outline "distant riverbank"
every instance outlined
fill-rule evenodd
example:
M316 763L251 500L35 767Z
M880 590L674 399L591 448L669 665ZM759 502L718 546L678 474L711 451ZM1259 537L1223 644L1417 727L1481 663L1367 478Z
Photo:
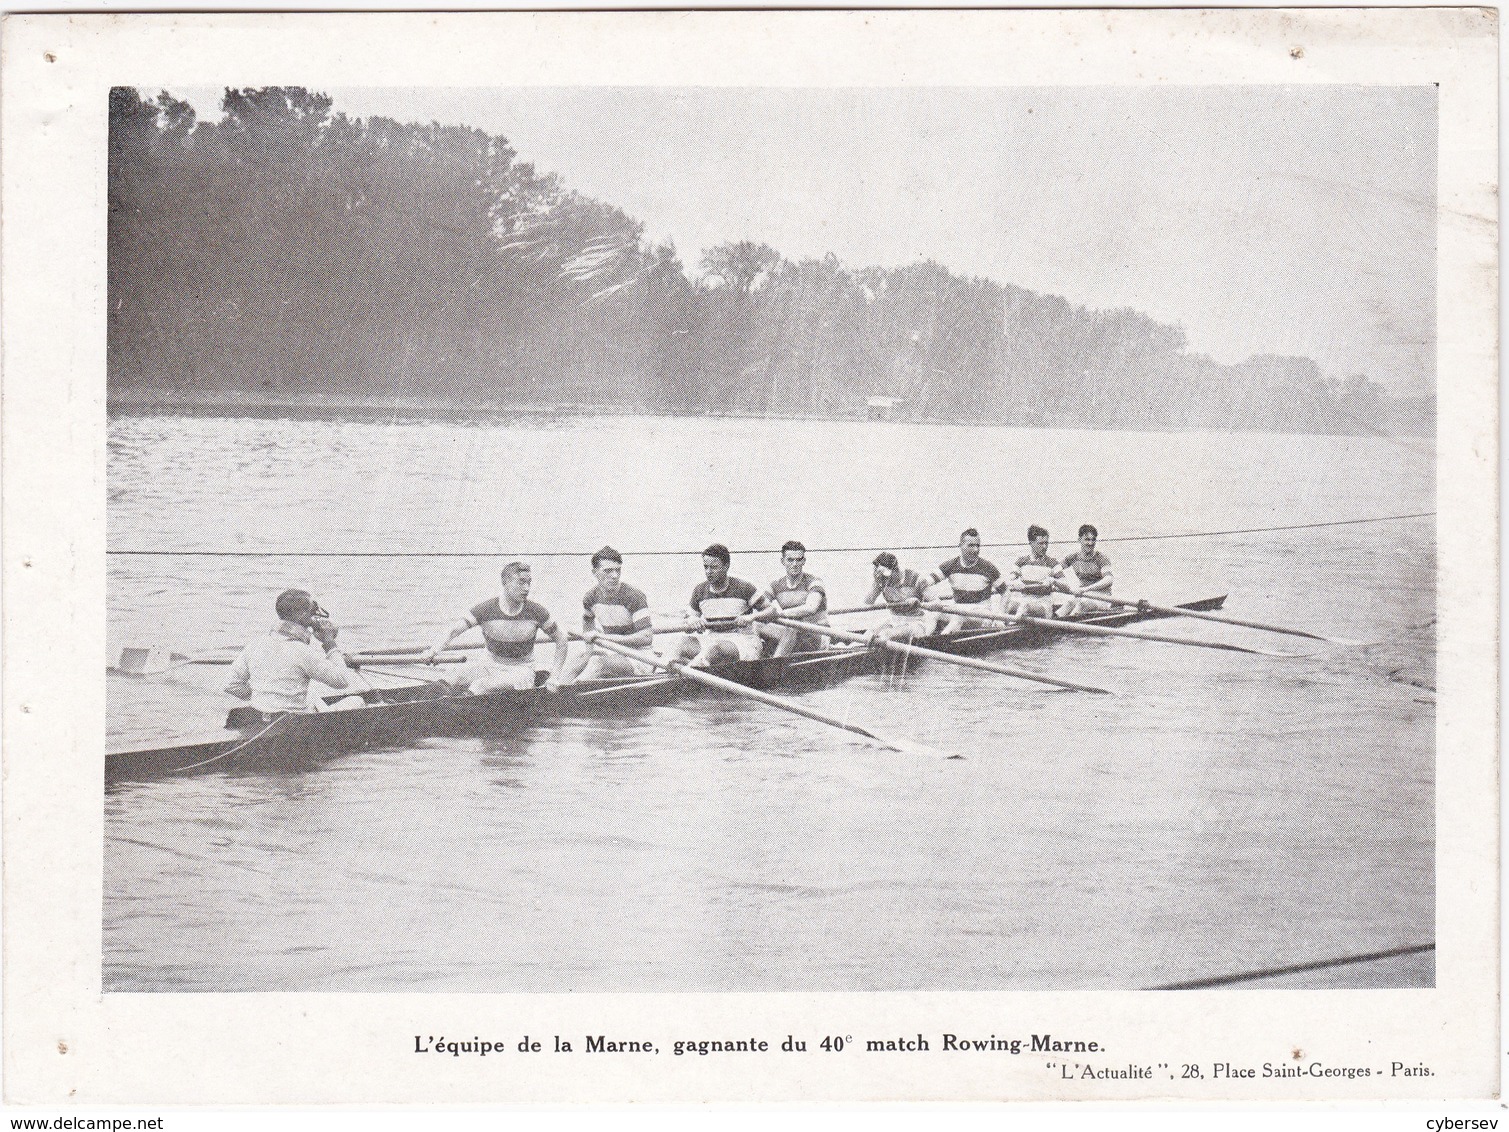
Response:
M367 420L390 418L449 420L607 416L695 417L815 421L874 421L878 423L988 427L1054 428L1127 431L1125 427L1107 429L1066 414L1051 416L1025 412L987 420L897 415L772 413L724 409L697 412L622 404L591 404L579 402L511 403L402 396L367 396L308 394L263 394L233 391L189 391L139 389L108 395L106 412L112 416L144 415ZM1397 427L1386 435L1373 430L1344 433L1316 428L1314 435L1382 435L1433 437L1434 424L1410 402L1400 400ZM1162 428L1150 428L1142 431L1221 431L1221 426L1209 424L1187 425L1172 423ZM1230 426L1232 432L1294 432L1299 430L1254 428Z

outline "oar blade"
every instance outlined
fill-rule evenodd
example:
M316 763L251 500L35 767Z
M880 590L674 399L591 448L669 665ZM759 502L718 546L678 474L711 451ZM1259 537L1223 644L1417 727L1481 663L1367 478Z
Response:
M162 646L155 645L146 647L127 647L123 649L117 665L107 670L117 674L135 676L149 676L160 675L187 664L216 664L227 665L231 663L231 658L193 657L170 651Z
M917 741L871 732L870 736L875 742L885 747L907 755L925 759L947 760L954 759L962 760L963 756L950 753Z
M165 670L168 664L167 654L160 647L128 647L123 649L115 669L119 673L129 675L144 675Z

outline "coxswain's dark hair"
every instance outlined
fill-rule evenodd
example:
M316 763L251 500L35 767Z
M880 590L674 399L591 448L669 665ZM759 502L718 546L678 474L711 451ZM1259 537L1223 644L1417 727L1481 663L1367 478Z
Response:
M284 621L297 622L302 618L312 615L319 608L318 604L306 590L291 588L282 592L275 601L275 610L279 618Z
M604 561L619 563L620 567L623 561L620 553L610 546L605 545L591 556L591 567L595 570Z
M522 573L530 572L530 567L527 563L520 561L514 561L505 565L500 572L501 579L505 584Z
M805 555L808 550L803 543L797 540L789 540L781 546L781 552L782 558L788 552L795 551Z
M960 536L960 542L962 543L964 539L969 538L979 539L980 537L978 530L972 527L964 530Z
M1049 532L1044 528L1038 525L1034 524L1029 526L1027 533L1027 538L1029 542L1037 538L1049 538Z
M725 567L729 565L731 560L730 552L727 547L722 544L715 543L707 547L702 553L704 557L712 557L719 560Z
M1087 534L1094 537L1098 540L1098 530L1094 525L1086 523L1080 526L1077 533L1077 537L1083 538Z
M888 570L894 571L899 569L899 561L894 553L886 551L878 554L873 561L873 565L882 567Z

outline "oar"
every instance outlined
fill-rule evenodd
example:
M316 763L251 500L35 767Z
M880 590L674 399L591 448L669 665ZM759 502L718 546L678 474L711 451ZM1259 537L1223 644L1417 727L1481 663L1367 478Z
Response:
M857 644L876 644L899 654L921 657L1068 689L1101 694L1113 694L1106 689L1069 682L972 658L959 656L911 644L868 637L860 634L786 618L777 617L772 619L774 623L818 635L823 635Z
M384 657L418 655L428 646L416 645L405 645L380 648L371 648L363 649L360 655L368 657ZM486 642L476 642L463 644L452 644L447 647L446 652L474 650L480 650L486 647Z
M890 606L886 604L864 605L835 609L825 611L830 615L834 616L865 612L884 612L889 610Z
M127 647L123 649L116 666L107 667L107 671L125 675L158 675L187 665L198 664L231 664L233 657L192 657L176 653L166 653L161 646L147 647Z
M665 658L658 654L623 646L599 633L590 631L583 633L570 632L571 637L698 683L738 696L759 702L865 737L898 752L941 758L951 757L923 744L884 735L872 729L849 722L794 702L742 685L689 665L682 661Z
M1064 632L1142 640L1289 659L1300 658L1310 655L1269 650L1220 642L1200 641L1124 629L1106 627L1070 621L1028 616L1015 616L994 614L941 603L926 603L926 607L935 611L1010 624L1029 624Z
M150 661L156 659L151 654L156 650L137 648L126 648L123 652L117 667L108 670L127 675L157 675L186 665L228 666L234 663L235 657L189 657L178 654L168 654L168 663L160 667L150 667ZM348 654L345 658L349 666L356 668L371 663L383 664L426 663L421 653L409 651L404 653L368 652ZM458 664L466 662L467 657L448 653L435 657L434 664Z
M1338 644L1355 646L1365 643L1354 639L1325 635L1305 630L1295 629L1178 607L1164 607L1141 600L1131 600L1091 591L1080 595L1090 600L1172 616L1186 617L1251 628Z

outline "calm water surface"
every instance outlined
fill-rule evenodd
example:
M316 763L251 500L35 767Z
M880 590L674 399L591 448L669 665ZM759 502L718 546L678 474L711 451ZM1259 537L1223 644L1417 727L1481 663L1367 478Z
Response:
M736 549L733 573L763 585L780 572L774 548L793 536L816 548L952 544L962 526L977 525L1003 566L1033 521L1068 539L1081 521L1098 524L1122 594L1176 602L1228 592L1232 615L1315 627L1374 643L1291 661L1128 641L1067 639L1009 662L1119 690L1117 698L1062 693L936 664L897 680L863 676L802 700L965 755L964 761L920 762L755 704L696 698L619 719L538 726L498 741L448 740L331 759L301 774L226 773L117 787L106 795L104 955L106 990L612 991L1131 988L1430 942L1434 939L1434 695L1434 569L1431 519L1212 538L1117 542L1132 536L1326 521L1434 510L1433 455L1425 442L1267 435L1157 434L621 417L479 423L262 420L131 416L109 424L109 543L114 549L247 550L264 557L111 557L109 645L165 644L184 652L217 648L266 631L273 595L290 584L310 588L338 618L347 647L425 642L495 588L502 561L532 555L536 598L572 626L590 577L585 553L608 541L627 553L625 576L665 612L680 608L701 576L697 549L715 539ZM223 669L189 667L152 681L110 677L108 748L207 732L224 717ZM812 553L837 605L863 597L872 551ZM1310 642L1190 621L1162 623L1158 631L1304 652ZM485 551L487 558L292 558L309 551ZM927 570L949 555L907 550L903 563ZM1430 982L1428 962L1376 981Z

